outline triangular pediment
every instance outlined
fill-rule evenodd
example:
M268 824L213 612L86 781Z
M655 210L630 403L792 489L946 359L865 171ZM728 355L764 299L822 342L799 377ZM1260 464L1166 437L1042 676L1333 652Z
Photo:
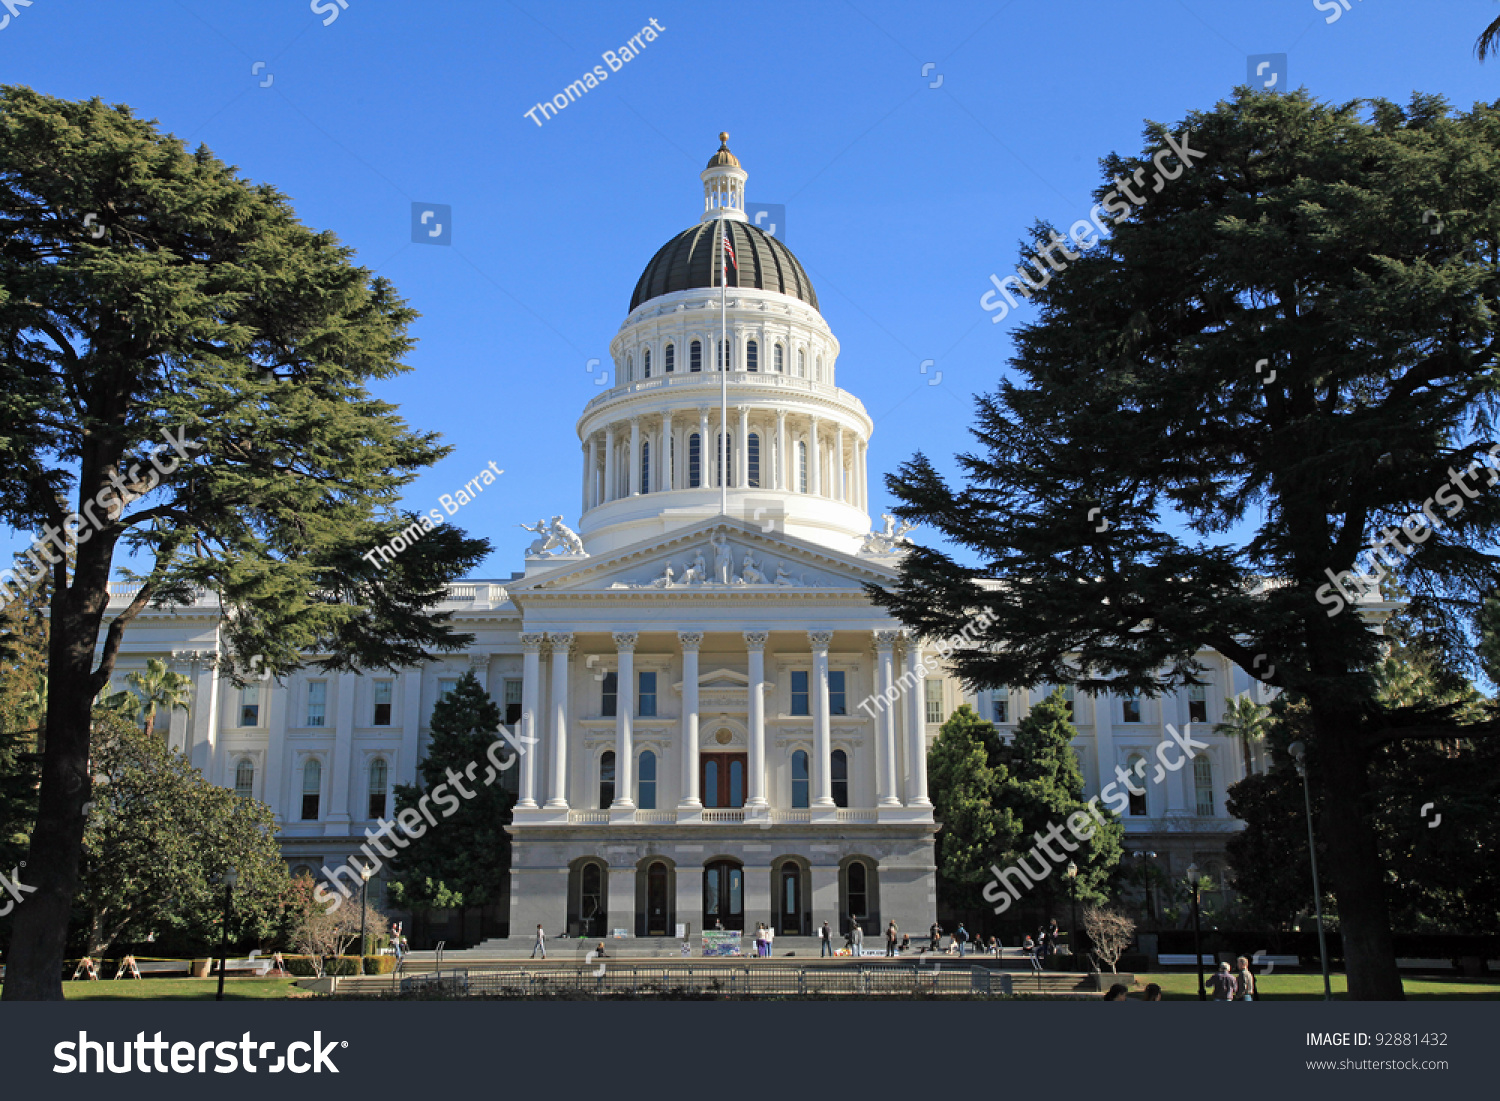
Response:
M655 593L683 597L745 593L766 595L818 591L860 592L864 583L887 584L895 580L894 567L826 548L780 531L765 532L755 525L722 516L687 529L556 568L508 587L518 597L565 593L632 594Z

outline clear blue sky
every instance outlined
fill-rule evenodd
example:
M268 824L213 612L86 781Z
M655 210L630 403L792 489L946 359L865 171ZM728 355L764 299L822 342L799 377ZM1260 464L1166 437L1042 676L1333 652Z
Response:
M992 3L815 2L730 5L644 0L601 4L450 0L444 3L302 0L34 0L0 30L0 79L61 97L118 101L289 195L307 225L333 231L420 311L410 374L380 389L417 428L438 430L456 451L412 486L407 502L422 512L493 460L507 475L454 520L496 546L475 576L507 576L531 537L514 525L559 512L576 524L581 478L575 419L596 389L586 361L607 356L640 270L663 241L696 221L702 206L698 176L723 129L748 172L749 200L787 204L787 241L811 273L825 317L842 344L838 382L862 399L877 423L870 451L873 513L890 504L880 478L919 448L948 468L972 416L972 394L993 388L1010 351L1009 330L1030 316L1024 305L998 326L978 307L990 274L1016 264L1018 239L1036 217L1067 225L1086 213L1105 153L1140 151L1143 119L1173 123L1245 83L1248 54L1287 53L1290 82L1329 100L1439 92L1461 107L1500 96L1500 62L1476 62L1472 42L1500 7L1487 0L1355 0L1333 25L1311 0L996 0ZM524 113L590 69L654 18L666 32L595 90L538 128ZM411 203L450 204L452 246L411 244ZM26 540L11 532L0 543L5 559Z

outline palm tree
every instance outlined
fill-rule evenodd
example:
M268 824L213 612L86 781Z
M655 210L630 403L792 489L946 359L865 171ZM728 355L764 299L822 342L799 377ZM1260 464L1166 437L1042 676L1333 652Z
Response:
M1269 707L1254 702L1248 692L1233 698L1226 708L1223 721L1214 726L1213 732L1218 735L1238 738L1242 746L1246 777L1252 773L1252 743L1263 743L1274 723Z
M1488 55L1500 53L1500 19L1497 19L1486 28L1476 43L1475 52L1482 62Z
M133 672L127 675L126 680L139 698L144 733L149 735L154 727L155 714L159 707L186 710L191 700L191 679L187 676L170 671L166 662L160 659L149 659L145 672Z

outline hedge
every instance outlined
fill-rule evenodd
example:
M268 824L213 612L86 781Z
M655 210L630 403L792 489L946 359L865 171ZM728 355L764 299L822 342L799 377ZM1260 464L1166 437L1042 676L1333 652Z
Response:
M328 959L323 974L331 976L353 976L357 974L374 975L389 974L396 969L397 957L390 955L364 957L362 971L360 967L360 958L356 956L343 956ZM283 959L288 973L295 977L314 977L318 974L315 960L311 957L287 955Z

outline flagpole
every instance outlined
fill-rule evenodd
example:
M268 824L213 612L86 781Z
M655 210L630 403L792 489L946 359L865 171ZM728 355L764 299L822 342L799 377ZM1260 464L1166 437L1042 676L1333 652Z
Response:
M727 380L729 361L729 352L727 344L727 264L725 208L721 196L719 246L721 257L721 341L718 365L721 373L721 419L720 446L721 515L728 516L727 495L729 477L728 455L729 447L727 411Z

